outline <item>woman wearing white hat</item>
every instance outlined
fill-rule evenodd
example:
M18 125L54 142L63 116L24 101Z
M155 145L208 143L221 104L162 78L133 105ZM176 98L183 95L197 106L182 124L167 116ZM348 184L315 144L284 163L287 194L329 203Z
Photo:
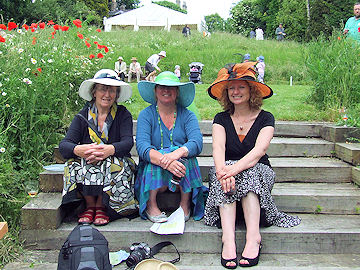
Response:
M161 53L151 55L147 60L146 64L145 65L145 70L149 73L145 79L145 80L154 82L153 81L155 80L156 69L159 72L161 72L160 68L158 66L159 61L163 58L166 57L166 52L164 51L159 52Z
M193 102L195 95L195 86L193 82L181 83L174 73L165 70L157 76L155 82L143 81L138 83L139 92L142 98L151 105L140 112L137 123L136 144L140 159L135 188L136 195L139 201L140 217L159 223L168 221L166 214L159 209L156 200L157 194L163 192L168 189L174 193L179 188L181 195L180 205L184 212L186 222L190 217L191 211L195 220L202 219L204 212L204 201L202 179L199 166L196 157L202 150L203 142L197 118L194 113L185 108Z
M85 80L79 88L79 95L88 102L85 106L74 118L64 139L60 142L59 147L60 152L67 161L65 165L64 177L63 204L79 201L77 193L81 193L86 203L86 210L79 217L78 223L94 223L94 225L105 225L113 218L128 214L137 210L137 204L134 198L131 186L135 164L130 157L130 151L133 146L133 126L131 113L123 106L115 103L123 102L130 98L132 94L131 86L119 79L114 70L104 69L97 72L93 79Z

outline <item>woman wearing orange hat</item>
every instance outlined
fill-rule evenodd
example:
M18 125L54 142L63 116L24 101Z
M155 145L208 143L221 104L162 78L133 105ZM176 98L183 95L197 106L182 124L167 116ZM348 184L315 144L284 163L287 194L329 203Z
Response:
M271 167L266 152L274 133L274 118L272 114L261 109L263 99L271 97L273 93L270 87L256 81L254 66L257 62L249 62L238 64L230 64L220 70L217 78L208 89L209 95L220 102L225 112L218 113L214 118L212 131L213 143L213 155L215 166L209 171L210 190L205 210L205 221L207 225L222 227L222 238L223 248L221 256L221 264L227 269L235 269L238 265L242 267L250 267L258 264L261 246L260 224L266 226L276 225L282 227L289 227L298 225L301 220L297 217L293 217L278 211L271 196L271 192L275 178L275 174ZM246 243L239 262L237 258L235 238L236 203L241 203L246 229Z

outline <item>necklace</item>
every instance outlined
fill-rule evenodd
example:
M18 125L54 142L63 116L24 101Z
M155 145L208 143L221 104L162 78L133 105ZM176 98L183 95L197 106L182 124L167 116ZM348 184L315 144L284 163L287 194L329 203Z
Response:
M160 128L161 140L161 149L163 149L163 131L161 125L160 116L158 108L158 106L156 106L156 108L158 116L158 123ZM174 121L173 126L171 130L170 137L170 144L172 147L173 141L173 134L175 126L177 113L175 109L174 116Z

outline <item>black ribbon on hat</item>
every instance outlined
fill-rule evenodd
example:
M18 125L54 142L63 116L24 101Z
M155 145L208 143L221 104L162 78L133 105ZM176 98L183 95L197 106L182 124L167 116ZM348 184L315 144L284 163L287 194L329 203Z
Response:
M94 79L100 79L104 78L105 80L105 78L112 79L119 81L122 81L116 76L112 76L108 73L103 73L101 74Z
M232 63L225 65L226 70L227 69L229 75L229 79L236 78L237 73L234 70L235 63Z

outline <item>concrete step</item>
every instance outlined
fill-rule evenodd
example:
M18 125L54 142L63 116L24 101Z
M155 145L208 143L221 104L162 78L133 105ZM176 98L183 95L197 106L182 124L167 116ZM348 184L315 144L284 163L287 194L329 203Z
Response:
M360 259L360 254L261 254L260 260L256 269L265 270L271 270L275 269L286 270L292 270L296 269L305 270L329 270L352 269L360 269L359 263ZM28 251L17 261L5 266L4 270L27 270L31 267L34 270L57 270L57 260L59 251ZM180 270L202 270L206 269L211 270L224 270L220 263L220 249L217 254L185 254L180 251L181 257L180 261L174 265ZM174 254L168 253L159 253L157 257L162 260L170 260L174 258ZM116 270L126 270L126 264L123 262L112 269Z
M275 183L272 193L274 199L279 210L287 212L302 213L341 214L360 214L360 189L353 184L349 183L287 183ZM33 199L22 208L22 229L56 229L61 223L65 214L60 208L61 202L61 193L39 193L38 197ZM158 202L160 208L166 210L173 210L178 207L180 200L180 193L165 192L159 195Z
M274 226L266 228L261 228L263 248L262 253L267 254L271 253L278 254L297 254L301 253L318 254L359 254L360 238L360 218L356 215L343 215L299 214L302 220L301 224L292 228L282 228ZM158 235L148 231L152 225L150 221L137 218L130 221L124 218L110 223L106 226L98 228L109 241L109 246L111 250L127 249L134 242L138 242L143 241L152 246L161 241L172 241L181 253L205 253L218 254L221 249L221 230L214 227L205 226L203 221L195 221L191 220L186 223L185 233L182 235ZM56 230L41 230L37 229L21 231L21 239L24 240L24 247L30 249L53 250L59 250L68 235L77 224L75 221L68 223L62 223L60 227ZM236 240L240 251L244 245L245 237L245 229L243 225L236 226Z
M294 181L299 182L320 182L331 183L350 182L352 178L352 167L348 164L337 159L331 158L288 158L283 157L279 158L270 158L271 164L277 176L276 181L279 182L290 182ZM39 175L40 189L43 192L61 192L63 187L63 172L44 171ZM214 165L212 157L199 157L198 160L204 182L208 181L207 180L209 168ZM134 159L138 164L138 157L134 157Z
M318 138L296 138L274 137L272 140L267 153L271 157L329 157L334 155L334 151L335 147L334 143L326 141L322 139ZM212 136L203 136L203 149L199 156L203 156L212 157ZM131 156L137 156L136 146L134 146L131 151Z

